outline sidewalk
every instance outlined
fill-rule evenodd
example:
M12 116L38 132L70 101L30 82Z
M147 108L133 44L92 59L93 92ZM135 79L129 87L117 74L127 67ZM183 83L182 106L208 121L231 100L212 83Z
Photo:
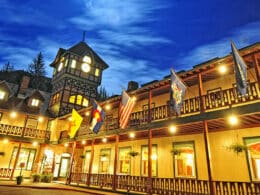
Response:
M21 185L17 185L15 180L12 181L8 180L0 180L0 186L12 186L19 187L19 186L27 188L31 188L46 189L56 189L72 191L79 192L86 192L90 194L97 195L118 195L127 194L125 193L116 193L99 190L87 189L83 187L76 187L71 185L67 185L59 183L54 182L52 183L45 183L41 182L37 183L33 183L31 180L27 180L25 179L22 183Z

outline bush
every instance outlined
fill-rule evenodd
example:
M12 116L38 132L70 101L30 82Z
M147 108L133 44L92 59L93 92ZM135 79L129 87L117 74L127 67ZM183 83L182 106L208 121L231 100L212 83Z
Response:
M53 175L51 174L45 174L41 175L41 182L50 183L52 181L53 177Z
M33 181L34 182L40 182L41 176L40 174L34 174L32 175Z

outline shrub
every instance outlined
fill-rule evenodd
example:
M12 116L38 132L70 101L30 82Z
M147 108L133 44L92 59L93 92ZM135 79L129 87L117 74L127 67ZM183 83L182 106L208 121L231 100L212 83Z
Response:
M33 181L34 182L40 182L41 176L40 174L34 174L32 175Z
M53 177L53 175L51 174L42 174L41 177L41 182L50 183L52 181Z

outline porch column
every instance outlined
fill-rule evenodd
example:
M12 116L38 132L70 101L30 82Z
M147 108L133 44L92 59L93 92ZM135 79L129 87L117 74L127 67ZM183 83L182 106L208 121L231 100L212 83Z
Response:
M22 142L23 141L20 141L18 147L14 163L13 168L11 172L10 180L12 180L14 175L14 173L16 168L20 153ZM26 126L28 119L29 116L27 114L25 117L25 120L21 136L21 138L24 137L24 133L25 133Z
M258 84L259 88L260 86L260 75L259 64L257 58L256 59L256 54L253 54L254 68L255 68L256 76Z
M115 154L114 165L113 180L113 185L112 190L115 191L116 189L117 176L117 172L118 156L118 147L119 139L119 135L116 135L115 150Z
M150 195L152 194L152 157L151 159L152 153L152 132L151 127L149 127L148 132L148 172L147 185L146 183L147 187L147 194ZM148 126L151 122L151 104L152 96L152 92L153 91L149 90L148 108Z
M210 194L215 195L214 184L213 186L212 172L211 174L212 169L212 165L210 159L210 148L209 144L208 129L207 121L204 120L203 123L203 135L205 147L206 157L207 165L208 181L209 179ZM202 96L204 94L203 90L202 79L202 75L200 74L198 74L199 90L200 103L200 107L201 113L204 113L204 104Z
M91 149L91 153L89 167L87 178L87 186L90 186L90 182L91 184L90 179L91 181L92 168L94 156L94 147L95 139L92 139Z
M76 141L73 142L72 153L70 161L69 174L68 175L70 176L67 177L66 184L70 184L71 182L72 177L71 179L72 175L72 170L74 159L75 150L76 146Z

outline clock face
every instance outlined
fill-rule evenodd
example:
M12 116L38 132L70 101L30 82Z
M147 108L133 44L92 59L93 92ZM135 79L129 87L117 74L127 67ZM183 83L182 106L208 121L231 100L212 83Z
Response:
M83 63L81 67L82 71L85 72L89 72L90 70L90 65L86 63Z

